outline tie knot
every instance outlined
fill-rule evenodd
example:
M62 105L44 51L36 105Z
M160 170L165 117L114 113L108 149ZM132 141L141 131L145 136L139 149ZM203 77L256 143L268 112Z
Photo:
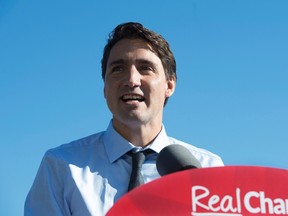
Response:
M143 151L138 151L136 152L132 150L128 153L131 155L132 155L132 163L133 165L137 164L137 167L141 167L145 160L147 155L149 155L155 153L152 149L147 149Z
M146 149L148 150L135 152L131 151L127 154L132 155L132 168L130 180L128 188L128 192L129 191L138 186L144 183L144 181L143 177L141 173L141 169L142 165L145 160L146 155L152 153L153 151L149 149Z
M145 155L143 151L140 151L132 153L132 167L133 165L136 169L136 167L141 168L142 165L145 160Z

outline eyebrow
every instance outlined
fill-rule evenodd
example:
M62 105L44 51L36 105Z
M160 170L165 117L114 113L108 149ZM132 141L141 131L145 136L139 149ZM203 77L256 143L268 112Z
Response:
M115 60L109 63L108 66L110 66L122 64L128 64L126 63L130 61L129 60L119 59L117 60ZM136 59L136 63L140 63L145 64L155 65L156 64L152 61L146 59L142 59L143 58L139 59Z
M125 64L125 62L128 62L122 59L118 59L120 60L116 60L109 63L108 66L118 65L121 64Z
M137 58L136 63L141 63L144 64L142 63L147 64L154 65L156 64L152 61L145 59L138 59Z

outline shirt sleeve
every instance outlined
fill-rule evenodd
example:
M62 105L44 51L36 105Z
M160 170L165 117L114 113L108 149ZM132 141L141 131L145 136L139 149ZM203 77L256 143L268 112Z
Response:
M53 152L47 151L42 160L40 166L33 184L28 194L25 202L24 211L24 216L65 216L71 215L69 209L68 205L65 200L64 193L64 183L65 169L65 164L60 161Z

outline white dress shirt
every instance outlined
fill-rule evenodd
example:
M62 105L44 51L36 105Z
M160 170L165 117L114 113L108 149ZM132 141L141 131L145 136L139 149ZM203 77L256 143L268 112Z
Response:
M87 215L100 216L105 215L116 201L127 192L128 185L131 171L131 156L124 154L136 147L126 140L115 131L111 121L106 131L95 134L72 142L47 151L43 158L34 182L26 199L24 212L24 216L89 216ZM146 183L160 177L155 166L157 154L166 146L170 144L179 144L184 146L189 149L194 156L200 161L202 167L223 166L223 163L220 157L206 150L197 148L191 145L167 136L163 125L161 132L148 148L154 150L156 154L150 154L146 159L141 170Z

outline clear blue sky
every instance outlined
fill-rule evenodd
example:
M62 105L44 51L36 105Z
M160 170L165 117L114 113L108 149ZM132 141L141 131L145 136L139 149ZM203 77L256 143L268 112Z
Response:
M0 0L0 132L1 155L0 160L1 178L0 191L0 215L22 215L24 199L33 181L42 157L46 150L99 131L105 130L111 117L103 97L103 84L100 74L100 63L102 52L108 34L117 24L128 21L137 21L160 33L169 41L176 57L179 77L175 93L165 108L165 125L169 135L197 146L205 148L221 155L226 165L248 165L267 166L288 169L288 31L288 0L245 0L241 1L231 0L224 1L206 0L161 1L149 0L139 2L135 1L57 0L42 1L36 0Z

